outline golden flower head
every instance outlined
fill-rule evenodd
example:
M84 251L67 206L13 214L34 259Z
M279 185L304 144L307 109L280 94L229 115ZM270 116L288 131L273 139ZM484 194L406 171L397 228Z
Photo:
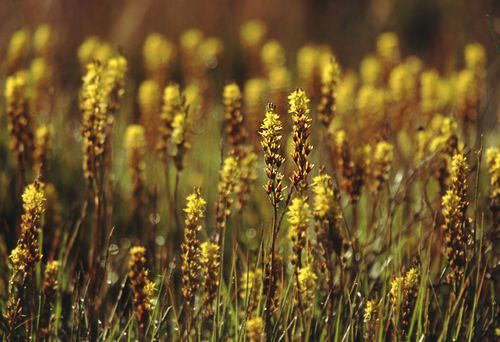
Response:
M183 209L186 214L186 221L197 221L204 217L204 213L206 204L206 202L200 195L199 189L195 189L194 192L187 196L186 201L186 207Z
M379 161L387 162L388 163L392 162L394 154L394 146L388 142L386 141L382 141L378 143L377 144L375 150L374 156L374 160Z
M307 227L311 215L310 211L310 207L307 202L307 198L303 197L297 197L293 199L291 204L288 209L288 220L291 226L290 235L295 227Z
M27 85L27 76L26 72L18 72L13 75L9 76L6 81L5 90L4 94L8 105L12 103L18 99L18 98L26 96L25 93L25 89Z
M45 210L45 205L46 200L45 195L43 189L43 183L37 182L30 184L26 187L22 196L23 208L25 212L34 212L41 216Z
M224 104L229 105L241 100L242 96L241 93L239 86L235 83L230 83L225 86L223 92L223 98Z
M205 264L212 261L218 260L220 249L219 245L215 243L208 241L206 241L201 244L201 260L202 264Z
M365 322L366 322L370 321L374 319L377 313L377 309L378 303L376 300L372 299L367 301L366 304L363 317Z
M390 294L393 301L399 301L403 290L404 282L404 277L402 276L397 276L391 280L390 289Z
M186 140L186 136L188 132L189 121L186 113L183 111L177 114L176 114L172 122L172 133L171 140L175 145L179 145L183 144L187 147L188 145Z
M175 108L181 106L182 102L182 98L179 86L176 84L170 84L165 87L165 88L163 96L163 100L166 106L168 106L171 108Z
M331 177L326 173L322 173L313 179L313 191L315 195L314 202L314 210L315 216L322 218L326 217L332 210L335 205L335 198L332 183Z
M491 147L486 152L486 161L488 165L488 169L490 176L490 182L492 189L493 195L497 194L500 195L500 150L495 147Z
M308 105L310 101L303 90L301 89L297 89L291 93L288 97L289 101L289 112L292 113L300 113L300 115L307 115L309 114L309 110Z
M450 178L452 183L460 182L464 180L467 176L469 169L465 155L460 153L456 153L452 158L451 166L450 171Z
M233 184L234 185L237 181L239 177L239 169L237 160L235 156L233 155L228 155L224 160L223 166L221 172L221 183L224 183L225 185L229 184Z
M246 321L246 329L248 340L251 342L259 342L264 341L264 322L262 318L260 317L253 317L255 318L251 318Z
M308 306L312 306L315 297L315 293L317 285L317 277L310 265L300 268L298 272L298 283L300 291L304 301Z

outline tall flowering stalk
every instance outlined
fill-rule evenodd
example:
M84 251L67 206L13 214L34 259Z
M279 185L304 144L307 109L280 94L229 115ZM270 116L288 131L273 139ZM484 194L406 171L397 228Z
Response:
M308 105L310 101L303 90L297 89L289 95L289 112L292 116L293 124L293 153L292 157L296 165L296 167L291 178L294 188L298 191L299 195L304 194L308 186L307 177L314 165L309 162L308 157L312 150L312 145L307 141L310 133L311 121Z
M217 295L217 290L219 286L220 270L220 249L219 244L208 241L201 243L201 257L200 259L202 267L203 279L203 314L209 323L212 321L214 314L213 304Z
M471 241L470 228L470 220L466 214L469 203L467 199L467 178L469 169L465 155L459 153L453 156L450 166L450 185L446 193L442 198L442 211L444 218L444 222L441 228L444 230L445 246L445 254L447 258L450 272L448 278L455 288L462 280L467 262L467 248Z
M392 310L393 335L396 340L405 340L407 336L418 295L418 290L420 283L420 269L416 267L412 267L406 274L396 277L391 280L389 297Z
M239 179L239 172L237 158L233 155L228 155L224 160L222 167L219 174L218 195L216 205L216 231L218 235L218 240L221 245L222 243L223 237L228 219L231 213L231 205L233 201L232 194L235 188L237 180Z
M379 141L376 145L372 156L372 151L370 147L366 153L367 157L366 178L366 184L372 193L377 193L381 190L383 185L388 181L392 163L394 156L394 146L386 141Z
M169 147L173 129L173 123L174 119L182 110L182 97L180 89L177 84L172 83L166 86L163 93L163 103L160 115L159 137L156 148L164 165L166 190L167 190L167 198L169 202L170 209L173 210L171 195L169 163L170 150Z
M315 223L315 229L317 238L317 242L320 247L320 254L324 260L320 263L321 269L324 273L328 266L329 278L327 287L333 286L333 265L331 259L334 253L340 258L342 255L342 250L344 242L340 229L342 220L340 206L334 192L333 186L333 182L330 176L321 170L319 175L314 177L312 187L314 194L313 212Z
M21 188L24 187L25 175L27 169L30 164L34 145L34 137L32 124L32 120L29 114L27 88L27 76L26 72L19 72L7 78L5 88L6 111L8 120L8 129L11 137L10 144L10 148L16 159Z
M186 302L187 324L186 336L189 336L191 328L192 311L196 292L200 284L199 274L202 268L201 261L201 251L200 242L197 236L202 227L202 220L204 216L206 201L200 195L200 190L196 187L193 192L186 198L187 202L184 211L186 215L184 233L184 241L181 246L181 258L182 262L181 266L182 276L182 294Z
M264 289L266 293L266 324L269 325L269 320L275 298L277 278L275 280L276 270L276 259L275 254L277 235L279 230L278 221L278 212L279 204L283 199L282 191L284 190L283 181L284 176L280 169L285 160L281 153L281 132L283 128L274 104L270 103L267 108L261 128L260 134L262 137L261 145L263 149L266 166L265 170L267 179L265 190L273 207L272 239L270 255L272 260L266 261L265 274Z
M320 121L324 125L327 130L335 115L336 109L336 96L337 88L340 76L340 68L337 62L333 59L333 55L331 61L323 67L321 78L321 99L318 108Z
M247 134L244 127L243 122L244 119L241 111L242 101L242 97L240 89L237 84L232 83L225 86L223 93L223 101L225 109L226 132L228 137L228 140L236 156L241 157L241 145L245 142Z
M43 286L44 302L42 308L39 331L39 336L44 339L46 339L53 334L55 315L55 302L59 285L58 278L58 274L60 266L60 262L56 260L50 260L45 267Z
M363 337L367 340L376 340L377 336L377 325L379 318L378 318L380 311L379 305L377 300L372 299L367 301L365 307L363 315L363 322L365 327Z
M112 207L108 205L112 200L111 153L111 143L110 139L114 120L113 115L120 107L120 100L123 96L125 91L125 81L127 69L127 61L121 55L110 59L105 63L95 61L87 65L87 71L83 79L80 97L80 107L83 117L81 128L83 144L83 170L87 185L88 196L87 203L93 203L92 218L92 237L89 254L90 282L89 295L93 298L97 296L103 280L103 272L99 271L102 250L111 225L111 211ZM97 331L97 324L93 324L91 328L91 334L96 337ZM92 310L98 311L98 302L94 300Z
M145 247L139 246L135 246L130 249L129 274L131 287L133 294L133 300L136 312L137 322L139 326L140 336L142 340L146 340L146 331L153 305L154 296L156 291L156 287L154 283L150 278L150 272L147 266L146 251Z
M42 258L39 242L39 230L41 227L41 220L45 210L45 203L46 201L43 189L43 183L37 181L27 186L22 196L23 210L20 226L20 236L16 248L10 253L10 263L12 268L12 272L9 282L9 294L5 316L9 329L7 336L8 340L14 340L21 339L22 335L18 328L24 326L28 334L31 322L38 309L35 302L35 268Z
M49 126L45 125L38 127L35 133L34 160L34 171L37 176L42 182L46 183L48 179L48 163L50 155L51 149L51 131Z

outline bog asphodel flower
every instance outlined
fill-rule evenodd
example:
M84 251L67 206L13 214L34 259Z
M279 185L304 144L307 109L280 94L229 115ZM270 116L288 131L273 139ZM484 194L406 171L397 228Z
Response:
M203 274L203 298L204 308L203 315L209 320L213 319L214 312L213 303L216 297L219 284L220 256L220 249L219 244L208 241L206 241L201 244L201 262Z
M308 186L307 178L314 165L308 161L308 157L313 148L308 140L310 133L311 121L309 105L310 101L303 90L297 89L289 95L289 112L292 116L293 126L293 152L292 157L296 165L296 167L291 178L293 186L301 194L305 193Z
M193 300L200 283L199 278L199 274L202 268L200 259L201 255L201 251L200 242L197 236L202 227L202 220L204 216L206 201L201 197L199 188L195 188L193 192L186 197L186 206L184 210L186 215L184 233L184 241L181 246L181 255L182 263L181 267L183 284L182 293L186 301L188 306L194 304Z
M298 282L299 290L301 297L301 299L304 305L306 310L314 306L314 302L316 294L317 281L317 277L310 265L300 268L298 272Z
M326 64L323 68L321 76L321 100L318 108L320 116L320 119L324 126L328 129L328 128L336 113L336 100L338 83L340 79L340 67L332 55L330 62Z
M129 273L130 281L134 297L133 299L135 307L137 320L142 338L144 337L146 332L147 326L151 312L153 308L154 298L156 291L156 287L154 283L150 278L150 272L147 266L146 252L146 248L141 246L135 246L130 249Z
M306 197L294 197L289 207L287 215L290 226L288 236L292 243L294 254L290 257L293 264L300 264L301 254L307 243L307 232L309 225L311 214L309 205Z
M463 154L459 153L453 156L452 161L449 167L450 181L450 185L446 193L442 198L442 210L444 221L442 228L444 230L445 248L445 254L447 258L450 270L449 279L455 285L459 283L465 271L465 267L467 262L467 249L470 243L470 220L466 214L469 203L467 199L467 178L469 170L466 157Z

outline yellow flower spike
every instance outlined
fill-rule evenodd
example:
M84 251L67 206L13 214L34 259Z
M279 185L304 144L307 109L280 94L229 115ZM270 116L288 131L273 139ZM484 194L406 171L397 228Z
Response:
M146 252L146 248L141 246L135 246L130 249L129 271L130 283L134 295L133 297L137 320L139 327L141 336L145 336L150 316L153 309L152 305L154 301L155 287L152 283L153 283L150 278L150 272L147 266Z
M301 115L308 115L310 111L308 105L310 101L303 90L299 89L297 89L289 95L288 100L289 98L289 106L290 104L289 112L295 115L297 115L297 113L301 113Z
M385 184L389 178L389 175L394 156L394 146L386 141L381 141L376 144L373 154L367 152L367 158L370 158L369 163L367 166L367 184L372 192L377 192L381 190L383 184Z
M208 241L206 241L201 244L201 255L200 259L204 276L203 285L203 306L204 308L203 313L204 317L210 321L213 319L214 311L213 305L216 298L219 285L220 255L220 248L218 244Z
M186 215L184 233L184 240L181 246L181 256L182 262L181 266L182 276L182 294L188 306L193 305L196 292L200 284L199 274L202 268L200 260L201 252L200 242L197 236L202 227L202 220L204 216L206 201L201 197L199 188L195 188L191 194L187 196L184 211Z
M225 86L223 92L223 102L225 110L224 114L226 126L225 128L228 139L233 151L237 156L241 156L241 146L244 142L247 136L245 128L243 124L244 119L241 111L242 101L242 95L239 86L235 83L230 83Z
M340 76L340 67L332 55L329 62L323 66L322 70L321 79L321 101L318 107L318 110L320 115L320 119L327 130L336 113L336 105L337 87L339 82Z
M466 157L462 153L458 153L453 156L450 166L449 164L450 185L446 193L442 198L442 210L444 221L442 226L446 248L445 253L448 263L450 272L448 278L453 285L455 290L461 279L465 271L465 267L467 263L467 249L470 243L470 220L467 216L467 210L469 203L467 199L467 178L469 170Z
M288 208L287 214L290 227L288 233L288 237L291 241L294 254L290 256L292 264L296 266L300 263L302 250L304 249L307 243L307 233L311 216L310 206L307 202L307 198L303 197L297 197L291 200L293 201Z
M310 265L308 265L299 269L298 276L298 280L299 290L301 295L302 301L306 307L306 311L307 310L314 306L314 302L316 293L317 281L317 277Z
M260 342L265 341L265 330L264 332L265 325L263 319L260 317L253 317L255 318L251 318L246 321L246 329L247 337L250 342Z
M333 186L331 183L331 178L327 173L323 173L313 178L313 191L315 195L314 200L314 216L323 219L336 207L334 192L333 190Z

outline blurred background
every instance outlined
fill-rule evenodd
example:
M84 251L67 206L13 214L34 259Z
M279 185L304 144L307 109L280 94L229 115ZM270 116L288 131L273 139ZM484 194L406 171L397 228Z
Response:
M34 29L41 23L49 23L57 30L61 63L70 63L68 59L87 35L95 34L119 46L128 59L133 61L140 57L141 45L148 33L156 31L175 41L181 32L192 27L200 28L208 35L214 35L223 39L226 52L233 53L231 47L238 43L238 27L245 21L251 19L262 19L269 27L269 37L281 41L287 49L294 49L310 42L331 44L342 65L346 67L357 67L362 56L371 50L377 35L386 30L394 31L400 36L403 55L417 54L426 62L440 69L453 67L453 61L460 56L461 49L467 42L478 41L486 47L490 62L495 56L492 32L500 33L500 0L354 0L348 1L300 0L214 0L210 1L182 0L157 1L151 0L138 1L134 0L118 1L89 0L85 1L71 0L66 1L46 0L5 0L0 2L0 41L7 42L13 32L23 27ZM0 48L3 56L7 45L3 43ZM291 55L288 62L294 62Z

